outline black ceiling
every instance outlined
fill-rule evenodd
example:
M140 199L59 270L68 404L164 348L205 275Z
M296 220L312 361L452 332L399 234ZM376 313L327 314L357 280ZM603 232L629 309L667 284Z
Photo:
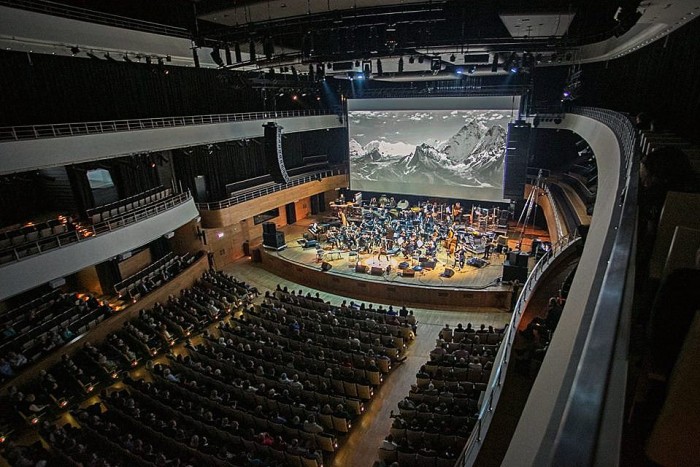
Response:
M101 0L61 0L66 4L117 15L185 28L202 44L246 42L252 37L259 41L268 40L278 47L300 50L305 47L313 49L313 56L320 60L339 58L346 55L367 56L368 51L377 51L378 55L410 51L417 48L487 46L492 50L529 50L533 52L571 47L604 39L611 36L617 24L613 18L620 5L634 6L635 0L440 0L427 1L420 4L375 7L300 16L277 21L273 20L230 27L194 19L199 16L237 6L266 4L266 0ZM498 15L502 13L537 13L576 13L573 21L564 37L525 41L512 38Z

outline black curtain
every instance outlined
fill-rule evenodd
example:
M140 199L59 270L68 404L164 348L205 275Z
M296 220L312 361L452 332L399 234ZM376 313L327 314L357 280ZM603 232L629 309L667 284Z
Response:
M0 125L15 125L126 119L257 111L263 109L263 102L258 92L247 87L246 81L233 71L189 68L176 66L167 67L168 73L163 72L164 68L154 64L117 62L84 58L84 51L73 57L5 51L0 51L0 88L6 91L0 93Z
M154 262L165 256L167 254L171 252L170 244L169 244L168 240L163 237L159 237L159 238L150 243L149 246L151 253L152 258L152 262Z
M122 279L117 260L113 259L100 263L95 266L96 270L104 294L112 294L115 292L114 285L120 282Z

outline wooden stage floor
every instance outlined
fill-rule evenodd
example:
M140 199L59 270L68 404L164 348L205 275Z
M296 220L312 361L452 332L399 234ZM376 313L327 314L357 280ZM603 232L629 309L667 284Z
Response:
M329 271L323 272L315 248L303 249L298 242L314 219L307 218L281 229L285 234L287 248L279 251L263 249L262 258L264 268L289 280L311 287L341 294L361 300L370 300L382 303L395 303L398 299L408 306L425 307L436 309L469 310L510 310L512 298L512 285L502 282L504 255L492 254L487 265L481 268L466 265L461 269L453 267L454 259L448 257L444 248L437 255L437 267L433 270L416 272L415 277L402 277L397 265L403 261L412 262L400 256L379 259L376 255L366 254L359 255L359 263L367 266L368 272L374 266L384 270L391 264L391 272L375 275L355 271L355 259L350 259L349 252L342 252L331 259L327 252L324 259L332 266ZM546 241L541 232L529 230L523 241L523 249L527 251L530 238L537 236ZM447 266L455 272L449 277L442 276ZM509 246L516 246L516 240L509 240ZM534 266L534 259L530 258L530 266Z
M411 259L404 259L403 254L390 257L388 262L384 256L381 260L375 255L363 253L359 255L359 263L367 266L368 271L372 267L378 267L386 270L387 266L391 264L391 272L380 276L363 273L355 272L355 260L350 260L348 252L343 252L338 256L331 259L327 253L324 259L333 267L328 273L358 280L377 282L388 282L397 284L420 285L427 287L443 287L465 289L483 289L492 287L496 290L507 290L510 286L498 284L496 280L502 276L502 266L504 259L504 255L492 254L489 260L489 264L481 268L477 268L466 265L461 270L453 267L454 259L448 257L445 249L441 248L437 255L437 267L430 271L420 271L413 277L400 277L398 266L403 260L411 264ZM320 269L321 262L317 260L315 248L303 249L297 241L302 238L307 226L300 223L282 229L285 233L287 248L278 252L266 252L270 254L275 254L287 261L316 269ZM447 266L454 270L454 275L448 278L441 276Z

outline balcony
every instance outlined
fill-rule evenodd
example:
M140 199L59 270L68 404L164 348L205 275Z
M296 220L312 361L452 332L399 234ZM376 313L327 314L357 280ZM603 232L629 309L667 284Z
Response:
M188 191L154 200L150 204L139 206L95 224L86 224L76 223L74 229L61 232L15 245L0 252L0 259L4 262L0 266L0 301L55 279L78 271L86 267L100 263L126 251L132 250L176 229L199 215L193 199Z
M341 127L343 123L335 113L323 110L300 110L293 111L241 113L107 121L4 127L0 128L0 173L12 173L71 164L119 156L158 151L263 136L263 123L272 119L284 128L285 133L291 133Z

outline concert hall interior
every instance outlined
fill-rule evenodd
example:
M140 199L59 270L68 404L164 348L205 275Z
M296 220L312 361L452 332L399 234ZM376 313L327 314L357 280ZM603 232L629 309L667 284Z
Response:
M696 126L700 107L700 8L695 0L664 2L582 0L339 0L335 1L223 0L26 0L0 2L0 295L0 466L342 466L411 467L561 465L698 465L700 344L700 216L700 142Z

